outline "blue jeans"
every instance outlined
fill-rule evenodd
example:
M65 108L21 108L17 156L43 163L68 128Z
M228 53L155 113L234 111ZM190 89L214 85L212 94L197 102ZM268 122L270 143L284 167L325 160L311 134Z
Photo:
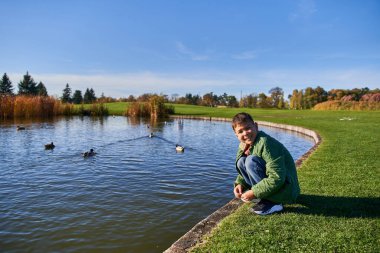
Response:
M263 179L267 177L266 174L266 162L261 158L257 156L249 155L247 156L243 156L238 160L237 164L237 168L238 168L246 183L251 187L259 182Z

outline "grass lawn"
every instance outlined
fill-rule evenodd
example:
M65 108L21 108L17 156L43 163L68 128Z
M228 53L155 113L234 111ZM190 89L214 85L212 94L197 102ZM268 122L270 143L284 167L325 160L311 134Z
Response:
M251 214L249 210L251 204L245 204L234 213L221 222L208 238L204 238L204 243L194 248L192 252L380 252L380 112L328 111L301 111L279 110L245 109L243 110L252 114L254 119L301 126L317 131L323 138L322 143L309 159L299 168L298 172L302 192L297 204L285 205L285 211L279 214L263 217ZM215 108L181 105L175 105L176 114L223 117L231 117L242 109ZM233 194L231 185L231 199ZM232 163L230 168L234 170Z

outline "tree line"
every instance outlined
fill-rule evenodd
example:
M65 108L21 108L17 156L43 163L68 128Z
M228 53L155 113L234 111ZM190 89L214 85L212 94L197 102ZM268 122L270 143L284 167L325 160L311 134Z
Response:
M28 72L23 76L23 78L18 84L18 95L22 95L43 96L48 96L47 90L45 86L41 81L37 84ZM11 81L6 73L4 73L0 81L0 94L5 95L15 95L13 86Z
M82 97L82 92L79 90L75 90L73 94L69 84L66 84L65 88L63 89L63 93L61 99L62 102L67 103L81 104L82 103L88 104L89 103L93 103L97 101L97 98L93 89L94 88L86 88L86 90L83 96Z
M318 85L316 88L310 87L301 90L295 89L285 100L283 88L275 87L269 90L268 93L252 93L248 95L241 96L239 101L236 96L225 93L218 95L213 92L210 92L203 95L188 93L183 96L174 93L170 96L163 94L158 95L150 93L145 93L137 97L130 95L126 98L121 98L117 99L110 97L105 97L103 93L99 98L96 97L95 92L92 88L87 88L82 96L81 90L75 90L74 93L67 82L60 98L61 102L79 104L84 103L124 101L129 102L148 102L152 97L161 96L165 103L171 103L197 105L215 107L267 108L288 109L311 109L317 104L329 101L357 102L362 101L368 101L376 103L380 102L380 89L371 90L367 87L363 88L347 89L332 89L328 91ZM18 84L18 95L49 96L45 86L41 81L37 84L27 72ZM0 82L0 94L10 95L14 95L12 83L5 72Z
M29 73L28 71L23 77L18 84L18 90L17 94L14 92L14 88L11 81L6 73L4 73L0 81L0 95L12 95L10 96L16 95L36 96L40 96L47 97L48 93L46 87L41 81L37 84ZM72 103L76 104L87 103L92 103L97 101L97 96L96 98L95 91L91 88L87 88L83 96L81 90L75 90L73 94L69 85L67 83L60 98L63 103Z

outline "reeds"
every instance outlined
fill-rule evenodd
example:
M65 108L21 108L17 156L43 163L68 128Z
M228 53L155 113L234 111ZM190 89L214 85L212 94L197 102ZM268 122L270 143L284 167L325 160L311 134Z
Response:
M37 96L24 96L20 95L18 96L0 96L0 119L23 118L46 117L51 117L59 115L70 115L74 113L74 109L73 105L69 104L63 104L57 99L53 97Z
M34 96L0 96L0 119L19 118L46 117L50 117L57 114L57 101L54 97Z
M10 96L0 95L0 119L4 119L13 118L14 112L14 104L15 100L13 96Z
M125 115L127 116L134 117L149 117L150 115L149 109L147 103L148 102L132 102L127 108Z
M103 104L105 103L95 103L91 105L90 114L92 116L107 116L109 113L108 108Z
M164 98L162 96L154 95L149 98L148 102L132 102L128 107L125 114L127 116L136 117L140 117L161 118L166 117L170 114L174 114L174 107L172 106L166 106L164 102Z

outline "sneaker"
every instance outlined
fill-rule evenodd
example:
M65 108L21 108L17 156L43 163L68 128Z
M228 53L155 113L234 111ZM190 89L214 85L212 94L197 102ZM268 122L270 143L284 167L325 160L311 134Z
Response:
M282 204L278 204L270 201L268 200L262 199L261 201L251 208L251 211L259 215L266 215L271 214L277 212L279 212L283 210L283 208Z

